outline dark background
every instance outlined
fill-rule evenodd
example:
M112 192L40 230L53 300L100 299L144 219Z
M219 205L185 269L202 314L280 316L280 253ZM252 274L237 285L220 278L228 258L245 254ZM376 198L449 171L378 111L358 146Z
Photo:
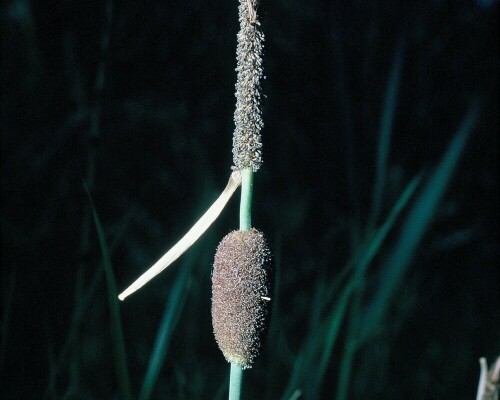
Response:
M289 1L264 1L259 13L266 38L264 62L263 140L264 166L255 176L253 222L266 233L278 263L274 324L256 366L244 374L244 399L281 399L304 348L315 343L315 333L337 297L325 295L368 235L380 124L393 58L401 51L402 66L379 225L410 180L420 172L426 180L444 154L473 102L479 106L478 118L446 192L392 299L378 333L356 352L350 372L348 399L474 399L479 374L478 357L492 361L500 352L500 288L498 228L498 1ZM68 398L87 399L120 398L114 370L109 308L100 247L83 182L87 183L107 237L119 292L124 289L184 234L226 185L232 163L231 138L233 127L237 1L72 1L9 0L2 3L2 165L1 169L2 325L0 394L3 399ZM186 256L120 306L132 393L138 394L170 290L184 267L193 261L185 298L153 397L165 399L224 398L229 369L213 338L210 317L210 269L216 245L227 232L238 228L238 200L236 195L217 221ZM343 367L343 350L349 342L349 321L345 319L319 392L308 392L308 374L314 374L318 363L311 361L299 380L303 398L333 399ZM380 284L380 266L400 234L398 222L372 261L362 310Z

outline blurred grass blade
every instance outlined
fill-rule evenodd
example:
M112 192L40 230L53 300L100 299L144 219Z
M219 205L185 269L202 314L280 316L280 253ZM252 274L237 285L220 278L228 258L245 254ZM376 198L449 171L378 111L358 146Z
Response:
M311 379L318 380L322 380L322 377L316 378L320 370L325 371L341 326L350 299L355 287L351 280L338 300L333 306L329 317L321 323L319 327L310 333L303 347L295 360L292 375L282 398L284 400L289 398L296 389L303 388L309 392L313 391Z
M59 374L64 363L70 351L75 345L76 340L78 336L79 329L93 300L99 284L102 278L103 273L103 269L100 265L95 273L91 283L76 304L71 316L71 321L64 344L62 345L57 358L54 362L49 375L49 380L45 397L47 397L47 393L52 391L56 382L56 379Z
M71 349L75 346L80 328L93 301L104 272L103 263L101 262L95 271L90 283L83 293L77 297L74 308L71 314L71 321L64 344L61 347L59 354L49 375L49 382L47 386L47 394L55 384L55 381ZM129 207L129 209L118 226L114 233L112 242L108 247L108 253L112 254L117 245L121 242L130 222L131 218L136 210L134 207Z
M356 261L351 260L349 264L354 263L356 272L346 283L340 296L331 309L328 317L310 337L308 344L297 358L293 373L284 396L288 397L292 391L306 381L305 374L314 368L314 373L307 383L307 391L313 399L318 395L332 355L334 347L339 335L352 296L361 283L364 277L364 273L381 246L388 233L394 225L400 213L408 203L417 188L421 179L418 175L409 183L392 209L386 220L360 254L356 256ZM315 361L315 365L310 364Z
M301 397L302 393L302 391L298 389L296 389L292 394L289 399L290 400L297 400Z
M350 303L350 299L356 288L356 282L350 281L345 288L341 296L333 309L326 328L326 335L324 345L324 347L320 353L320 360L315 379L316 381L313 389L318 389L322 381L325 374L337 339L347 310Z
M383 200L383 192L386 179L390 143L392 134L394 117L397 104L397 98L400 85L404 54L404 39L401 39L396 49L392 65L383 108L380 125L379 139L377 148L376 161L375 182L373 192L373 203L368 225L369 231L377 222Z
M394 225L400 213L405 207L415 191L420 181L420 176L418 176L409 183L392 209L384 224L381 226L365 248L356 263L356 270L355 274L347 284L344 289L342 294L335 306L332 310L327 329L326 338L320 357L320 361L313 381L309 384L314 394L318 394L329 364L335 343L337 339L346 312L352 296L361 285L364 278L364 273L379 250L388 233ZM351 351L355 353L354 341L348 344ZM342 364L342 372L348 367Z
M460 127L451 142L447 151L410 211L403 224L399 238L381 269L382 273L381 285L366 314L366 318L361 330L361 341L365 340L375 332L376 328L380 323L391 297L399 285L426 230L432 221L433 217L465 147L468 138L477 120L479 112L479 103L475 102L470 108Z
M294 361L292 373L286 388L283 393L281 400L288 400L294 392L294 391L299 390L298 388L303 386L306 379L305 374L309 367L311 363L311 357L310 357L313 353L312 349L313 349L311 337L309 336L304 342L303 348L298 354Z
M182 268L180 268L179 276L173 284L164 312L162 319L153 348L148 367L140 393L139 400L149 400L151 396L158 377L161 371L165 357L167 353L173 333L176 327L185 304L189 291L191 268L194 264L197 257L193 250L187 254L184 260Z
M377 231L373 238L370 241L366 249L361 256L356 266L356 278L357 280L361 279L368 267L380 248L387 235L395 223L399 215L413 195L421 180L421 176L420 175L416 177L409 183L392 209L384 223Z
M116 374L120 392L120 398L128 400L132 400L132 395L128 370L126 359L126 354L120 315L119 308L118 293L109 250L106 240L105 234L87 186L84 182L85 189L88 195L94 221L102 254L102 259L106 278L108 297L108 302L110 310L110 319L114 357Z

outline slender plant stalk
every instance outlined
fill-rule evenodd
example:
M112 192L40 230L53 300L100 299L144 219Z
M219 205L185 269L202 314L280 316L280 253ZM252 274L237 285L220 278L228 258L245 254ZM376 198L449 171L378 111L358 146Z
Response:
M120 398L127 400L133 399L128 368L123 331L117 295L116 281L111 260L110 250L106 238L103 227L94 205L87 185L85 183L84 187L88 196L93 217L102 254L102 258L108 293L108 303L110 311L110 325L113 342L113 350L115 365L115 371L120 393Z
M240 206L240 230L245 231L251 229L251 211L253 191L253 176L254 174L251 168L247 168L241 171L242 175L241 199Z
M397 98L401 79L404 53L404 41L401 39L396 49L387 86L383 110L380 125L380 131L377 151L376 155L375 178L375 185L373 189L372 201L372 208L368 223L369 232L376 226L382 208L384 188L387 177L388 164L391 138L393 130L394 118L397 107Z
M240 209L240 231L246 231L251 229L251 211L253 191L253 176L254 174L252 168L246 168L241 171L242 179ZM239 400L240 398L242 381L242 375L243 371L241 367L235 363L231 363L230 371L229 394L229 400Z
M239 400L241 392L242 378L243 371L241 367L234 363L231 363L230 371L229 394L229 400Z

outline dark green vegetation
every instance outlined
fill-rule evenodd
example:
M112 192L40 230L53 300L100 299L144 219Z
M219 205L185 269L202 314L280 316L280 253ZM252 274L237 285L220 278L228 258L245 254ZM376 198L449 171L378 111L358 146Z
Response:
M274 255L275 283L271 322L262 353L244 376L243 399L289 399L302 393L304 399L367 399L474 398L479 372L478 358L485 355L491 361L500 351L498 207L498 83L497 2L387 1L298 1L263 1L261 22L266 36L264 62L263 165L255 177L253 222L265 232ZM2 3L2 191L1 224L2 228L0 397L7 399L45 398L50 399L225 399L229 368L213 337L210 312L210 272L216 245L229 230L237 229L238 201L234 198L218 220L193 248L152 282L121 304L115 297L178 240L221 192L230 173L233 124L237 2L166 1L162 2L57 2L9 0Z

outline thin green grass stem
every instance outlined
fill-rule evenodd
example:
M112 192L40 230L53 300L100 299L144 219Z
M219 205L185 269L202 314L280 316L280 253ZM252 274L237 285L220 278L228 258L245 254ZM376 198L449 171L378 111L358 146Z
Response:
M338 385L336 399L339 400L343 400L347 399L349 384L354 358L357 348L357 343L353 341L349 341L346 346L342 362L340 368L339 384Z
M148 367L139 396L139 400L147 400L151 399L157 380L160 375L164 360L171 344L171 339L186 303L187 297L189 292L191 269L197 259L196 254L192 250L184 261L182 266L180 275L171 288L169 296L155 342L150 358Z
M337 340L350 304L356 305L357 298L355 293L362 293L364 275L371 262L378 252L386 237L393 227L399 215L409 202L416 190L422 177L418 176L409 183L392 209L384 223L367 243L360 248L360 253L351 259L333 286L334 290L328 294L326 298L331 298L331 293L342 293L334 302L328 317L325 322L314 333L315 341L309 340L310 345L304 347L296 359L292 375L282 400L288 400L294 389L302 385L301 377L304 376L306 370L311 368L313 358L315 371L314 379L308 383L312 397L318 394L332 356L333 349ZM350 371L350 366L342 364L341 379L345 381L347 371ZM360 344L359 337L354 337L358 349ZM359 310L354 317L359 321ZM354 267L354 275L348 275ZM318 340L318 335L322 336L323 340ZM338 392L343 395L339 387ZM352 337L353 330L349 331ZM351 353L346 353L348 357ZM317 360L319 356L319 364Z
M369 232L373 229L377 223L378 218L382 208L384 188L387 176L389 153L394 121L395 113L397 106L397 99L401 78L404 54L404 43L402 38L396 49L390 73L389 81L387 87L382 115L380 125L380 131L376 157L375 184L372 197L373 200L371 213L369 219L368 226Z
M253 170L250 168L246 168L241 171L242 176L240 210L240 230L243 231L250 230L252 226L251 221L251 213L253 189ZM231 363L229 389L229 400L239 400L241 391L242 379L242 368L234 363Z
M49 381L44 398L50 397L48 394L54 387L56 379L71 349L75 348L78 338L79 330L94 299L95 294L104 274L104 269L102 261L99 266L95 271L91 281L77 300L73 309L71 323L67 333L65 341L61 348L60 352L49 375ZM122 222L118 227L111 243L109 246L110 255L121 241L131 221L133 215L135 215L135 208L130 208ZM89 218L91 215L91 210L89 207ZM84 183L87 187L87 190L89 190L88 184Z
M241 192L240 213L240 230L245 231L251 229L252 226L251 221L252 195L253 195L253 176L254 174L251 168L241 170L242 178Z
M110 311L110 322L116 375L120 393L120 398L127 400L133 399L127 361L123 331L118 300L118 293L115 278L111 261L110 250L107 242L105 233L94 205L87 185L83 183L89 199L90 205L102 253L102 259L106 281L108 294L108 303Z
M410 210L402 226L399 238L381 268L384 285L380 287L366 313L367 317L363 322L360 332L360 341L365 342L376 332L387 309L388 303L403 280L404 276L425 233L432 221L441 200L457 166L464 150L468 139L477 121L479 114L479 101L473 101L468 112L454 137L451 141L447 150Z
M231 363L230 373L229 394L229 400L238 400L240 399L242 380L242 375L243 371L241 367L236 364Z
M356 282L355 293L354 293L348 321L349 321L347 329L347 341L341 361L340 368L339 382L337 388L336 400L346 400L348 395L350 379L355 355L358 349L357 333L362 315L362 302L365 286L364 278L360 278L360 283Z

